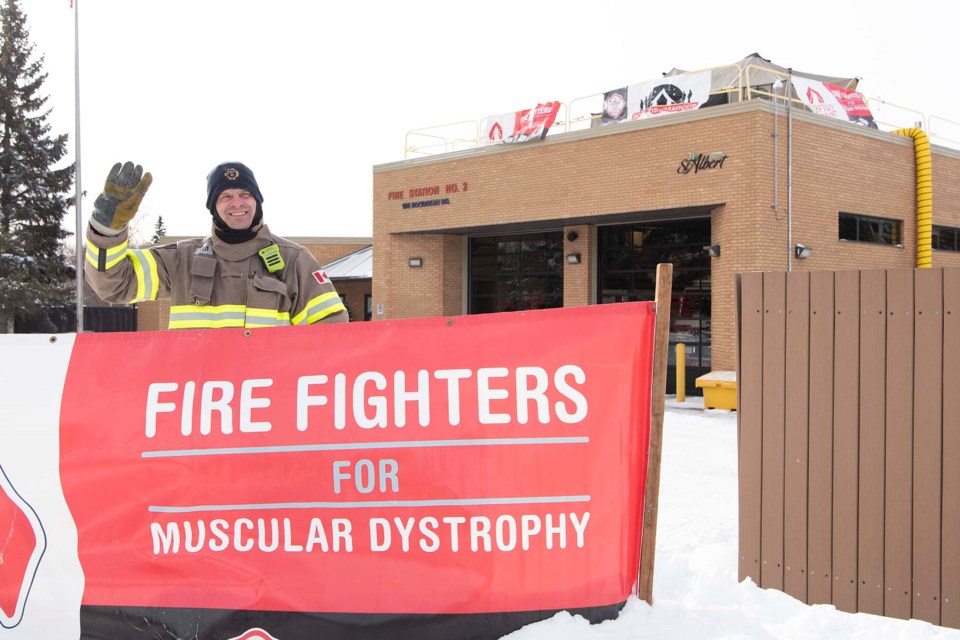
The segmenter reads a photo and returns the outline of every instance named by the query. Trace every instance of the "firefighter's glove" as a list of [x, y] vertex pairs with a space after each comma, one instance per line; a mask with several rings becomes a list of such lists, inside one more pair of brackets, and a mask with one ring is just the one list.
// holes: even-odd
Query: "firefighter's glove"
[[90, 222], [96, 231], [104, 235], [115, 236], [122, 232], [136, 213], [142, 199], [152, 182], [152, 175], [148, 173], [144, 174], [142, 166], [129, 162], [115, 164], [110, 171], [106, 180], [103, 192], [94, 201], [94, 211]]

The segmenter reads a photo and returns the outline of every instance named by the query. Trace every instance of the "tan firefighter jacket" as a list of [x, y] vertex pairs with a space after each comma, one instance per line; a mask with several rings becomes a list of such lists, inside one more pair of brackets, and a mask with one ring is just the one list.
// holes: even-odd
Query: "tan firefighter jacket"
[[[348, 321], [347, 311], [333, 285], [316, 260], [304, 247], [270, 233], [266, 225], [262, 225], [256, 236], [247, 242], [231, 244], [222, 241], [215, 235], [202, 239], [183, 240], [173, 244], [141, 249], [129, 248], [126, 229], [115, 237], [101, 236], [88, 227], [85, 278], [104, 301], [115, 303], [129, 303], [166, 298], [171, 300], [169, 329], [279, 326]], [[271, 273], [258, 252], [274, 244], [278, 246], [284, 269]], [[267, 258], [276, 269], [278, 262]]]

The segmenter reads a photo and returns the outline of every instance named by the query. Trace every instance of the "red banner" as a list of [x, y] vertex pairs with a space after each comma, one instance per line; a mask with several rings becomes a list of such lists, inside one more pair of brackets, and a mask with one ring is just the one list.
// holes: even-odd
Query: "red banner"
[[482, 144], [507, 143], [514, 143], [544, 139], [555, 121], [560, 109], [560, 102], [555, 101], [540, 103], [534, 108], [504, 114], [487, 116], [481, 138]]
[[803, 103], [816, 113], [842, 120], [846, 120], [873, 128], [878, 128], [875, 121], [863, 95], [859, 92], [816, 80], [793, 75], [791, 79], [797, 94]]
[[61, 418], [61, 473], [63, 490], [77, 526], [85, 586], [82, 604], [273, 611], [451, 614], [570, 609], [623, 603], [635, 591], [648, 442], [654, 313], [649, 302], [520, 313], [248, 331], [223, 330], [77, 336], [65, 384]]

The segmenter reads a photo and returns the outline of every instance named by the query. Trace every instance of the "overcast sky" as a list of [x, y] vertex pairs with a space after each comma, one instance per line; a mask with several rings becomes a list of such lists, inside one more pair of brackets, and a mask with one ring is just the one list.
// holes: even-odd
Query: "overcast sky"
[[[301, 0], [74, 0], [80, 11], [81, 150], [84, 222], [113, 162], [131, 159], [153, 173], [154, 183], [140, 210], [150, 236], [157, 216], [163, 217], [169, 235], [206, 235], [211, 223], [204, 206], [206, 173], [222, 160], [240, 160], [254, 169], [264, 196], [265, 219], [274, 232], [287, 236], [368, 236], [372, 234], [372, 166], [403, 160], [407, 131], [527, 108], [551, 99], [561, 102], [656, 78], [673, 67], [690, 70], [733, 63], [753, 52], [801, 72], [861, 78], [860, 89], [865, 95], [960, 123], [960, 94], [954, 53], [960, 4], [927, 0], [863, 2], [783, 2], [731, 0], [668, 2], [607, 1], [522, 3], [501, 1], [305, 2]], [[74, 158], [74, 15], [69, 0], [21, 0], [37, 55], [44, 55], [54, 133], [69, 133]], [[912, 125], [911, 115], [896, 111], [904, 126]]]

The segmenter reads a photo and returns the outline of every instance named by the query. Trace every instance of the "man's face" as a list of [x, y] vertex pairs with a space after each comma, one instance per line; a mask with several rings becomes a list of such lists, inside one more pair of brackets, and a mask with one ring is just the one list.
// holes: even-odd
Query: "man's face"
[[239, 230], [245, 230], [251, 226], [257, 207], [257, 202], [253, 195], [245, 189], [234, 188], [224, 190], [218, 197], [215, 204], [217, 213], [220, 218], [230, 229]]

